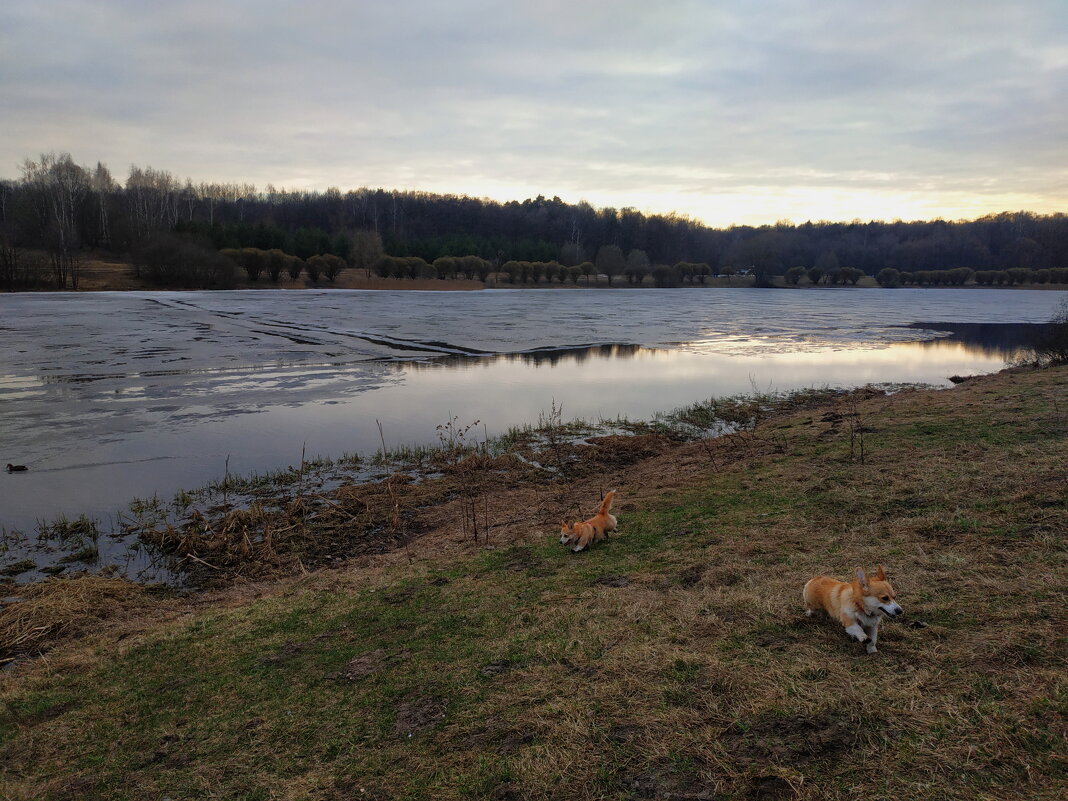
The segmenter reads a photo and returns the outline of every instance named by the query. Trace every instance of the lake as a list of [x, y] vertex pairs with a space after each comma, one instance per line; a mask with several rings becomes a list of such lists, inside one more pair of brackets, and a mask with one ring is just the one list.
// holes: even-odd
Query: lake
[[27, 464], [27, 473], [0, 474], [0, 529], [33, 531], [38, 520], [83, 513], [106, 518], [135, 496], [171, 498], [178, 489], [199, 487], [229, 471], [240, 474], [299, 464], [303, 448], [309, 457], [373, 452], [381, 446], [437, 442], [436, 426], [455, 417], [492, 435], [524, 422], [534, 422], [555, 403], [567, 418], [640, 418], [713, 396], [808, 387], [914, 382], [948, 385], [948, 376], [997, 371], [1011, 358], [1027, 325], [1047, 322], [1067, 293], [1052, 291], [901, 289], [756, 290], [740, 289], [499, 290], [472, 292], [296, 291], [63, 293], [0, 295], [0, 330], [4, 344], [0, 372], [0, 463]]

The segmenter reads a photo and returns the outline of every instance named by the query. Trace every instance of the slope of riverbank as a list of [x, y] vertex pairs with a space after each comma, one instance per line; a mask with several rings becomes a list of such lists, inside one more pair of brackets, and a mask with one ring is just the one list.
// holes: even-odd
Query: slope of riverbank
[[[0, 631], [55, 627], [51, 651], [2, 675], [0, 722], [0, 798], [205, 798], [257, 799], [650, 798], [1060, 798], [1066, 790], [1065, 559], [1068, 368], [1011, 371], [968, 380], [950, 390], [832, 395], [768, 417], [756, 429], [717, 439], [683, 442], [649, 428], [634, 437], [605, 437], [572, 469], [511, 474], [502, 462], [453, 460], [421, 491], [390, 479], [330, 496], [340, 529], [361, 525], [360, 509], [402, 535], [391, 547], [327, 568], [277, 579], [257, 583], [239, 569], [225, 588], [184, 597], [156, 594], [119, 582], [74, 590], [78, 579], [50, 582], [55, 599], [68, 598], [66, 617], [27, 616], [23, 600], [0, 611]], [[837, 624], [803, 617], [799, 591], [808, 577], [885, 564], [907, 616], [884, 626], [877, 656], [848, 641]], [[572, 554], [556, 541], [560, 517], [594, 511], [601, 492], [616, 488], [620, 533], [582, 554]], [[78, 621], [65, 638], [61, 621]]]

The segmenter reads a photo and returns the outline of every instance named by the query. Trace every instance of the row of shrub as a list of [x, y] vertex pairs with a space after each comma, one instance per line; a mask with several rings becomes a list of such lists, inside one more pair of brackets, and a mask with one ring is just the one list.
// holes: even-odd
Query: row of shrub
[[862, 270], [851, 267], [843, 267], [827, 270], [818, 267], [806, 268], [802, 266], [795, 266], [786, 271], [784, 278], [787, 284], [799, 285], [802, 279], [807, 278], [811, 284], [856, 285], [865, 274]]
[[134, 274], [152, 284], [168, 287], [179, 287], [213, 289], [231, 289], [237, 281], [233, 262], [205, 242], [195, 238], [167, 233], [161, 233], [150, 237], [143, 241], [133, 254], [133, 268]]
[[957, 268], [950, 270], [902, 272], [892, 268], [884, 268], [876, 276], [877, 283], [885, 287], [896, 287], [905, 285], [924, 286], [961, 286], [967, 283], [972, 277], [975, 272], [967, 268]]
[[884, 287], [891, 287], [908, 285], [921, 286], [961, 286], [973, 280], [976, 285], [989, 286], [1020, 285], [1053, 283], [1057, 284], [1068, 283], [1068, 268], [1057, 268], [1034, 270], [1023, 268], [1014, 268], [1007, 270], [988, 270], [974, 271], [968, 268], [957, 268], [950, 270], [905, 272], [890, 268], [885, 268], [876, 275], [877, 282]]
[[1025, 268], [1013, 268], [1006, 270], [983, 270], [974, 272], [974, 281], [981, 285], [1010, 285], [1033, 284], [1045, 284], [1049, 283], [1060, 284], [1068, 283], [1068, 268], [1056, 268], [1032, 270]]
[[[492, 261], [471, 255], [463, 257], [440, 257], [431, 264], [419, 257], [380, 256], [370, 265], [370, 271], [379, 277], [402, 279], [452, 279], [463, 278], [486, 282], [494, 272], [501, 281], [519, 285], [541, 283], [578, 284], [583, 277], [588, 285], [601, 274], [594, 263], [587, 261], [575, 266], [565, 266], [556, 261], [539, 262], [509, 260], [495, 270]], [[1068, 268], [1033, 270], [1020, 268], [998, 271], [974, 271], [967, 268], [933, 271], [899, 271], [894, 268], [885, 268], [876, 275], [877, 282], [884, 287], [909, 286], [961, 286], [969, 282], [989, 286], [1058, 283], [1068, 283]], [[317, 255], [305, 260], [277, 249], [265, 250], [244, 248], [220, 251], [245, 271], [253, 282], [265, 273], [276, 284], [284, 273], [295, 281], [303, 270], [313, 282], [323, 277], [332, 282], [348, 263], [334, 254]], [[703, 285], [712, 272], [707, 264], [681, 263], [674, 265], [653, 265], [643, 268], [628, 267], [619, 276], [607, 275], [609, 286], [615, 277], [623, 278], [629, 286], [641, 286], [649, 276], [656, 287], [668, 287], [699, 282]], [[827, 270], [797, 266], [787, 271], [783, 278], [788, 285], [799, 285], [804, 279], [814, 285], [856, 285], [865, 273], [857, 268], [845, 267]], [[725, 268], [715, 272], [730, 279], [737, 270]]]
[[578, 265], [570, 266], [561, 265], [557, 260], [542, 262], [518, 261], [512, 260], [504, 263], [500, 268], [509, 283], [539, 283], [543, 278], [549, 283], [556, 281], [562, 284], [569, 280], [576, 285], [582, 276], [586, 277], [587, 283], [599, 273], [592, 262], [585, 261]]
[[461, 257], [440, 257], [431, 264], [420, 257], [414, 256], [403, 257], [383, 255], [374, 260], [369, 267], [375, 275], [385, 278], [415, 279], [424, 278], [455, 279], [461, 277], [486, 281], [493, 270], [492, 262], [477, 256], [472, 255]]
[[[313, 283], [325, 278], [332, 282], [350, 263], [335, 254], [325, 253], [303, 259], [279, 249], [231, 248], [216, 252], [208, 242], [173, 234], [160, 234], [146, 241], [135, 256], [135, 271], [146, 280], [159, 285], [223, 288], [236, 284], [235, 268], [241, 268], [254, 283], [264, 275], [276, 284], [285, 276], [296, 281], [303, 272]], [[668, 287], [705, 281], [713, 272], [708, 264], [680, 262], [672, 266], [634, 259], [619, 272], [603, 270], [589, 260], [570, 267], [555, 261], [507, 261], [495, 268], [494, 263], [478, 256], [441, 257], [429, 263], [420, 257], [380, 255], [368, 264], [368, 272], [384, 278], [415, 279], [421, 278], [487, 280], [495, 273], [498, 280], [518, 285], [547, 283], [593, 283], [599, 275], [607, 275], [609, 286], [617, 276], [633, 286], [643, 285], [648, 277], [656, 287]], [[989, 270], [974, 271], [967, 268], [907, 272], [885, 267], [875, 277], [880, 286], [960, 286], [970, 282], [985, 286], [1068, 283], [1068, 268]], [[826, 269], [797, 266], [786, 271], [783, 278], [788, 285], [810, 284], [856, 285], [866, 273], [852, 266]], [[714, 271], [729, 278], [741, 271], [727, 267]]]
[[297, 280], [301, 273], [305, 272], [312, 281], [318, 281], [322, 276], [333, 283], [339, 273], [348, 266], [345, 260], [333, 254], [318, 254], [305, 259], [286, 253], [279, 249], [264, 250], [250, 247], [238, 249], [225, 249], [219, 252], [247, 273], [249, 280], [256, 282], [263, 273], [274, 283], [278, 283], [284, 273], [292, 280]]
[[[521, 284], [545, 282], [563, 284], [569, 281], [577, 285], [583, 276], [588, 284], [604, 274], [610, 287], [616, 278], [623, 278], [627, 285], [635, 286], [642, 285], [647, 277], [651, 277], [654, 285], [658, 287], [668, 287], [698, 281], [703, 284], [712, 271], [708, 264], [680, 262], [672, 266], [639, 262], [628, 265], [619, 272], [602, 270], [595, 263], [587, 261], [571, 266], [564, 265], [555, 260], [546, 262], [508, 261], [501, 265], [500, 271], [508, 282]], [[732, 276], [738, 272], [733, 268], [723, 268], [722, 275]]]
[[546, 262], [508, 261], [495, 270], [492, 262], [477, 256], [455, 257], [440, 257], [430, 264], [420, 257], [381, 256], [373, 262], [370, 269], [375, 275], [385, 278], [413, 279], [424, 278], [453, 279], [461, 277], [473, 280], [487, 281], [495, 271], [501, 280], [517, 284], [537, 283], [544, 279], [549, 282], [557, 281], [563, 283], [568, 280], [577, 283], [580, 277], [596, 275], [597, 271], [590, 261], [575, 267], [566, 267], [555, 261]]

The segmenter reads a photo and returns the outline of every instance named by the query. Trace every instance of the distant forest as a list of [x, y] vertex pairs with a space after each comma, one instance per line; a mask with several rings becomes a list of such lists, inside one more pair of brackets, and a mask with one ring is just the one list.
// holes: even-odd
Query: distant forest
[[[1008, 212], [963, 222], [852, 221], [713, 228], [678, 214], [645, 214], [633, 208], [596, 208], [587, 203], [568, 204], [556, 197], [505, 202], [462, 196], [371, 189], [304, 191], [230, 183], [194, 183], [153, 168], [132, 166], [121, 184], [101, 162], [93, 168], [76, 164], [68, 154], [48, 154], [23, 162], [19, 179], [0, 181], [0, 286], [11, 288], [33, 281], [27, 251], [47, 252], [49, 278], [54, 285], [77, 287], [79, 258], [88, 248], [114, 253], [150, 268], [167, 254], [184, 253], [180, 260], [225, 258], [249, 249], [287, 256], [275, 272], [299, 270], [313, 257], [336, 257], [319, 263], [328, 276], [347, 265], [379, 271], [424, 265], [427, 276], [451, 277], [464, 267], [464, 256], [471, 275], [500, 270], [509, 275], [543, 277], [548, 264], [560, 279], [594, 271], [638, 285], [651, 276], [660, 286], [714, 274], [748, 271], [759, 284], [777, 275], [830, 275], [844, 270], [875, 276], [887, 270], [906, 275], [966, 269], [971, 271], [1044, 270], [1068, 267], [1068, 215]], [[226, 269], [218, 261], [193, 283], [224, 285]]]

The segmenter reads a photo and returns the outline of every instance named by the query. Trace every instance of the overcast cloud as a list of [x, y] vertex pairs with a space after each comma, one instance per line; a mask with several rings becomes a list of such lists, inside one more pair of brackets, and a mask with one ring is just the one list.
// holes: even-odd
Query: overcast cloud
[[131, 163], [168, 170], [181, 177], [303, 188], [378, 186], [520, 199], [538, 194], [653, 211], [679, 211], [717, 225], [813, 219], [967, 217], [1008, 209], [1068, 211], [1068, 1], [993, 3], [979, 0], [869, 3], [805, 0], [714, 2], [546, 1], [249, 2], [188, 0], [167, 8], [141, 2], [7, 1], [0, 8], [0, 176], [16, 177], [20, 160], [47, 150], [68, 151], [81, 163], [105, 162], [122, 179]]

